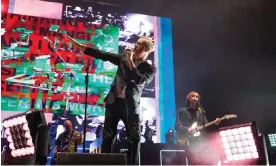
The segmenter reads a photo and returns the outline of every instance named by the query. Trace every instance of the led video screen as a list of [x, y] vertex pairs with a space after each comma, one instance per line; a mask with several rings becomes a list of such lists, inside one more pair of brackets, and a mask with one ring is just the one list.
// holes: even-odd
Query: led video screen
[[[1, 6], [6, 10], [2, 10], [1, 35], [1, 120], [17, 113], [38, 109], [44, 112], [50, 128], [52, 138], [56, 138], [64, 130], [62, 125], [65, 119], [70, 119], [75, 129], [83, 132], [83, 123], [86, 100], [86, 86], [85, 81], [86, 71], [88, 67], [88, 79], [87, 126], [90, 130], [86, 134], [86, 146], [90, 151], [99, 146], [101, 142], [101, 129], [103, 124], [105, 111], [103, 100], [109, 91], [117, 70], [117, 66], [88, 56], [83, 56], [83, 52], [60, 36], [66, 33], [80, 42], [107, 52], [120, 53], [127, 47], [133, 48], [139, 37], [144, 36], [150, 38], [154, 41], [154, 50], [148, 57], [148, 63], [156, 66], [157, 72], [154, 79], [143, 91], [140, 105], [141, 127], [142, 134], [141, 142], [150, 141], [155, 143], [164, 142], [166, 132], [173, 127], [175, 118], [175, 107], [174, 84], [172, 38], [171, 19], [127, 12], [122, 8], [94, 3], [89, 4], [66, 4], [41, 1], [27, 4], [28, 0], [3, 0]], [[124, 127], [124, 123], [118, 122], [118, 138]], [[43, 6], [50, 10], [38, 10]]]

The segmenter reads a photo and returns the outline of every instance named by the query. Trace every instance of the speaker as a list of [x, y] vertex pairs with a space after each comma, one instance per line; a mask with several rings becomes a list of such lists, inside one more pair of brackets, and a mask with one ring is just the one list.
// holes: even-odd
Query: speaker
[[97, 154], [85, 153], [69, 153], [63, 152], [57, 154], [57, 158], [56, 165], [127, 165], [127, 159], [125, 154], [111, 153], [101, 153]]
[[141, 144], [140, 159], [140, 165], [187, 165], [186, 160], [187, 154], [185, 151], [184, 147], [174, 144], [173, 145], [167, 144], [156, 143], [152, 144], [143, 143]]

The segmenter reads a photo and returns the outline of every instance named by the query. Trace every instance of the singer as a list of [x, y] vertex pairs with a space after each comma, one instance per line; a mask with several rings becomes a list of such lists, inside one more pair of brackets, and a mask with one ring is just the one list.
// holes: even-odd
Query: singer
[[120, 119], [125, 123], [129, 145], [128, 146], [128, 164], [133, 165], [138, 164], [138, 159], [137, 155], [139, 150], [140, 136], [140, 125], [139, 106], [143, 88], [152, 81], [156, 72], [156, 68], [148, 63], [146, 60], [149, 54], [153, 49], [153, 44], [151, 39], [141, 37], [135, 45], [134, 50], [127, 50], [122, 54], [115, 54], [104, 52], [94, 48], [92, 48], [78, 42], [65, 34], [65, 38], [67, 39], [84, 51], [84, 53], [98, 59], [105, 61], [109, 61], [118, 66], [117, 74], [113, 83], [112, 83], [110, 91], [104, 100], [106, 104], [105, 118], [103, 134], [102, 153], [112, 153], [112, 144], [117, 132], [117, 126]]

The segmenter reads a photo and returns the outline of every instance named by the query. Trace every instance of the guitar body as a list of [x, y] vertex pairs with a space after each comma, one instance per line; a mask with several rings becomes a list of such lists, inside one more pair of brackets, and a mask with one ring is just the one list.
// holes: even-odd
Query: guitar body
[[194, 131], [193, 134], [189, 134], [186, 136], [181, 135], [183, 134], [178, 134], [177, 132], [176, 137], [176, 139], [181, 146], [186, 145], [187, 145], [187, 143], [189, 139], [189, 138], [201, 136], [199, 135], [201, 134], [200, 131], [196, 131], [197, 126], [198, 128], [198, 124], [199, 123], [195, 122], [190, 126], [189, 130]]
[[[213, 125], [216, 124], [217, 120], [213, 120], [215, 121], [212, 121], [203, 125], [199, 126], [198, 127], [198, 123], [196, 122], [193, 123], [188, 130], [190, 131], [190, 134], [185, 134], [185, 135], [180, 132], [177, 132], [176, 135], [176, 139], [180, 145], [186, 145], [189, 138], [193, 137], [197, 137], [200, 136], [200, 130], [202, 130], [202, 129]], [[219, 121], [228, 120], [228, 119], [237, 118], [237, 115], [233, 114], [229, 114], [231, 115], [224, 115], [223, 117], [219, 118]]]
[[56, 158], [57, 157], [57, 153], [62, 152], [66, 152], [67, 148], [72, 144], [70, 143], [68, 143], [68, 144], [59, 149], [58, 149], [56, 153], [54, 153], [54, 157]]
[[198, 124], [199, 123], [195, 122], [191, 125], [190, 130], [193, 130], [194, 131], [193, 136], [196, 137], [200, 136], [201, 133], [199, 133], [201, 132], [196, 130], [198, 126]]

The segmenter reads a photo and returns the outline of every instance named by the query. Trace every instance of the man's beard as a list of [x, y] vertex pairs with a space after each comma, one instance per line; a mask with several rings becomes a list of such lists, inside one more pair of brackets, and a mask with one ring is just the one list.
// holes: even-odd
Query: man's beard
[[190, 104], [190, 108], [196, 109], [197, 107], [197, 102], [196, 101], [192, 101]]

